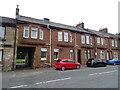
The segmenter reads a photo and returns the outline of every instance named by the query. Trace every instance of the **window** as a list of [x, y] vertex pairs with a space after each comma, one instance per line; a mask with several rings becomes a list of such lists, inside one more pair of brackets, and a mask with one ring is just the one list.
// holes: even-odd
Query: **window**
[[97, 44], [100, 45], [100, 38], [97, 38]]
[[31, 38], [37, 38], [37, 34], [38, 28], [34, 27], [32, 27]]
[[101, 59], [105, 59], [105, 52], [104, 51], [100, 51], [100, 57]]
[[118, 58], [118, 52], [116, 52], [118, 51], [114, 52], [114, 56], [117, 60]]
[[43, 39], [43, 29], [40, 29], [40, 39]]
[[58, 32], [58, 41], [62, 41], [62, 32]]
[[0, 64], [2, 61], [2, 50], [0, 50]]
[[47, 48], [41, 48], [41, 60], [46, 60]]
[[70, 33], [70, 42], [72, 42], [72, 33]]
[[59, 49], [55, 48], [54, 51], [54, 60], [57, 60], [58, 59], [58, 55]]
[[24, 32], [23, 36], [24, 38], [28, 38], [29, 36], [29, 27], [28, 26], [24, 26]]
[[85, 36], [83, 35], [82, 34], [81, 39], [82, 44], [85, 44]]
[[101, 44], [104, 45], [104, 38], [101, 38]]
[[70, 50], [70, 59], [74, 59], [74, 51], [72, 50]]
[[64, 41], [67, 42], [68, 42], [68, 32], [64, 32]]
[[90, 44], [90, 37], [88, 36], [86, 36], [86, 44]]
[[1, 27], [0, 25], [0, 39], [5, 39], [5, 27]]
[[113, 48], [115, 43], [113, 39], [112, 41], [112, 47], [113, 45]]
[[116, 39], [115, 42], [115, 46], [118, 47], [118, 44]]
[[90, 50], [85, 50], [85, 59], [90, 59], [91, 54], [90, 56]]

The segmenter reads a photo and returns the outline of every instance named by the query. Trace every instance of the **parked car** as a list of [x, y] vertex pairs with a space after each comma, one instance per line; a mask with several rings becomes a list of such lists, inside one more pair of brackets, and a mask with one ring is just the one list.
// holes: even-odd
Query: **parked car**
[[120, 60], [119, 60], [115, 58], [111, 59], [110, 59], [105, 62], [108, 64], [112, 64], [113, 65], [120, 64]]
[[80, 63], [76, 62], [75, 60], [67, 59], [58, 59], [55, 64], [55, 68], [57, 69], [61, 69], [63, 71], [67, 70], [65, 69], [75, 68], [80, 69]]
[[96, 59], [89, 59], [86, 63], [87, 67], [92, 66], [106, 66], [108, 64], [104, 61], [99, 59], [94, 58]]

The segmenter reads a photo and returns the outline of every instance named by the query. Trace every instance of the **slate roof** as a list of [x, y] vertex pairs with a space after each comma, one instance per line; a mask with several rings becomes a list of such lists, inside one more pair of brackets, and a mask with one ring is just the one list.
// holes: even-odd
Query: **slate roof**
[[84, 30], [84, 29], [73, 26], [62, 24], [49, 21], [42, 20], [29, 17], [18, 15], [17, 19], [19, 20], [17, 21], [21, 21], [28, 22], [37, 24], [46, 25], [50, 25], [52, 27], [57, 27], [57, 28], [69, 30], [83, 33], [89, 33], [89, 32]]
[[98, 36], [109, 38], [118, 38], [118, 36], [114, 34], [101, 32], [95, 30], [89, 29], [85, 29], [85, 30], [90, 32], [92, 34]]

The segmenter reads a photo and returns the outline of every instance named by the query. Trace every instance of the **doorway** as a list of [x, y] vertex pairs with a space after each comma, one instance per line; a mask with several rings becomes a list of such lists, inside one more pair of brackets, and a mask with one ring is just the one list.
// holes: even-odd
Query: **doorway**
[[81, 50], [78, 50], [77, 54], [78, 60], [78, 61], [81, 65]]

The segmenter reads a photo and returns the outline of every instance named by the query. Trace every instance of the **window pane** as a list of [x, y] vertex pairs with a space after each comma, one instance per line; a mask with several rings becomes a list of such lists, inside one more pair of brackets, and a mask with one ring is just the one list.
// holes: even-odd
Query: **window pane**
[[0, 63], [2, 60], [2, 51], [0, 51]]
[[5, 27], [1, 27], [0, 25], [0, 38], [2, 39], [6, 38], [4, 37], [5, 35]]
[[82, 45], [83, 44], [85, 43], [85, 36], [81, 36]]
[[46, 60], [47, 48], [41, 48], [41, 60]]
[[54, 59], [58, 59], [58, 52], [54, 52]]
[[89, 36], [86, 36], [86, 43], [89, 44], [90, 44], [90, 40]]
[[40, 29], [40, 39], [43, 39], [43, 29]]
[[29, 27], [28, 26], [24, 26], [24, 32], [23, 37], [27, 37], [25, 38], [29, 37]]
[[64, 41], [67, 42], [68, 42], [68, 32], [64, 32]]
[[72, 50], [70, 50], [70, 59], [74, 59], [74, 51]]
[[37, 32], [38, 28], [34, 27], [32, 27], [32, 38], [37, 38]]
[[97, 38], [97, 44], [100, 45], [100, 38]]
[[58, 41], [62, 41], [62, 32], [58, 32]]
[[41, 58], [46, 58], [46, 52], [42, 52], [41, 54]]

